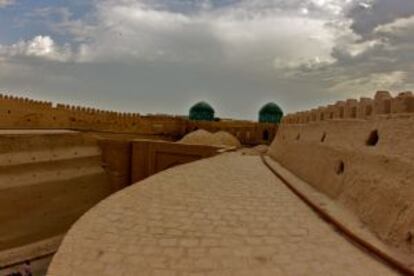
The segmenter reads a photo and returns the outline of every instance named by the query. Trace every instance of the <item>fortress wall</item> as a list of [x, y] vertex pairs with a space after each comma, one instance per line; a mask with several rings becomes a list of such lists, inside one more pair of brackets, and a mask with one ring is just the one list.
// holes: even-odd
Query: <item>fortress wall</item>
[[175, 136], [183, 135], [183, 119], [178, 117], [150, 115], [151, 116], [140, 116], [140, 114], [125, 113], [121, 113], [77, 106], [58, 104], [54, 107], [52, 103], [36, 101], [27, 99], [4, 95], [0, 95], [0, 128], [44, 128], [49, 129], [56, 128], [64, 129], [87, 130], [104, 131], [126, 133], [133, 133], [153, 135], [171, 135]]
[[54, 105], [49, 102], [44, 102], [4, 95], [0, 95], [0, 128], [29, 129], [71, 129], [76, 130], [121, 133], [138, 134], [146, 136], [161, 136], [174, 140], [178, 140], [188, 133], [195, 129], [204, 128], [210, 131], [217, 131], [222, 130], [227, 131], [238, 137], [243, 144], [250, 145], [255, 145], [263, 143], [271, 143], [276, 133], [278, 127], [274, 124], [264, 124], [255, 122], [231, 120], [216, 122], [200, 122], [190, 121], [182, 117], [177, 116], [159, 115], [150, 115], [142, 116], [136, 113], [121, 113], [78, 106], [73, 106], [61, 104]]
[[83, 213], [102, 199], [113, 192], [115, 188], [102, 167], [102, 153], [95, 140], [78, 132], [66, 131], [61, 131], [0, 130], [0, 251], [28, 244], [64, 233]]
[[414, 96], [412, 92], [401, 92], [396, 97], [392, 97], [388, 91], [378, 91], [376, 94], [374, 99], [366, 98], [360, 98], [359, 100], [353, 99], [349, 99], [346, 101], [339, 101], [333, 105], [322, 107], [308, 111], [294, 113], [288, 115], [283, 118], [283, 123], [292, 124], [299, 124], [323, 121], [333, 119], [368, 119], [378, 115], [396, 114], [405, 113], [414, 113]]
[[314, 110], [288, 115], [281, 126], [277, 136], [270, 147], [269, 154], [276, 160], [299, 177], [355, 213], [372, 231], [389, 244], [410, 253], [414, 248], [414, 200], [414, 122], [413, 95], [409, 93], [402, 93], [392, 98], [388, 92], [378, 92], [374, 99], [350, 100]]
[[40, 128], [43, 122], [44, 113], [52, 108], [52, 104], [48, 102], [44, 102], [36, 101], [25, 98], [16, 98], [16, 97], [0, 95], [0, 116], [1, 126], [7, 127], [11, 127], [14, 125], [20, 125], [24, 127], [32, 126]]

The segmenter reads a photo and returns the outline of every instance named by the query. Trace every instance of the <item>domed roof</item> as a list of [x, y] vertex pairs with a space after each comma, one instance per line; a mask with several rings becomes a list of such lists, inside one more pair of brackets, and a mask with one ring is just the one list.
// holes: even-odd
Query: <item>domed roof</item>
[[265, 105], [260, 109], [259, 114], [259, 122], [270, 123], [279, 123], [283, 117], [283, 113], [282, 109], [275, 103], [271, 102]]
[[213, 108], [207, 103], [202, 101], [197, 103], [190, 108], [189, 117], [192, 120], [202, 120], [213, 121], [214, 119], [214, 114], [215, 112]]
[[281, 108], [275, 103], [273, 102], [269, 102], [261, 108], [260, 113], [279, 113], [283, 114], [283, 112]]
[[193, 110], [197, 110], [210, 111], [214, 112], [214, 109], [207, 103], [203, 101], [197, 103], [191, 107], [190, 112]]

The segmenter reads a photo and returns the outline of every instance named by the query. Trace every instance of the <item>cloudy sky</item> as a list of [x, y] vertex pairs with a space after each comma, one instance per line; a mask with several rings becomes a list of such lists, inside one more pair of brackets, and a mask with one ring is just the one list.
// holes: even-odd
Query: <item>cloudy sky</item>
[[214, 107], [218, 116], [248, 119], [254, 119], [260, 106], [269, 101], [277, 102], [286, 112], [302, 110], [346, 98], [372, 95], [377, 90], [405, 91], [414, 89], [414, 0], [135, 0], [71, 0], [0, 0], [0, 92], [72, 104], [79, 104], [128, 112], [185, 114], [192, 103], [201, 100], [209, 101]]

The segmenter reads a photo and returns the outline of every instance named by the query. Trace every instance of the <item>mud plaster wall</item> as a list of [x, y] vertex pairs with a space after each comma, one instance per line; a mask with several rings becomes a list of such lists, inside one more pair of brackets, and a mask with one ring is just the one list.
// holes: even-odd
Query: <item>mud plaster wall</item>
[[156, 141], [137, 139], [132, 142], [131, 169], [131, 179], [132, 183], [140, 181], [152, 175], [175, 166], [191, 162], [216, 155], [219, 153], [220, 147], [201, 145], [190, 145], [178, 143], [161, 141]]
[[0, 128], [44, 128], [49, 129], [53, 128], [57, 129], [61, 128], [65, 129], [88, 130], [104, 131], [126, 133], [138, 133], [154, 135], [160, 134], [165, 135], [175, 135], [180, 133], [184, 130], [181, 124], [182, 119], [178, 117], [160, 116], [140, 116], [140, 114], [122, 113], [75, 106], [71, 106], [59, 104], [55, 106], [49, 102], [41, 102], [28, 99], [0, 95]]
[[21, 246], [64, 233], [85, 211], [114, 191], [113, 185], [102, 167], [101, 151], [95, 140], [76, 132], [52, 131], [39, 133], [23, 131], [11, 133], [0, 130], [0, 250]]
[[[269, 150], [271, 156], [302, 179], [353, 211], [365, 224], [383, 240], [389, 244], [407, 252], [414, 251], [414, 116], [411, 104], [413, 99], [411, 93], [404, 93], [404, 100], [388, 97], [380, 97], [389, 93], [379, 92], [375, 100], [369, 100], [370, 109], [375, 115], [358, 119], [359, 114], [364, 114], [367, 100], [359, 101], [348, 101], [344, 109], [330, 107], [330, 111], [335, 114], [332, 119], [321, 118], [324, 108], [319, 111], [305, 112], [287, 116]], [[353, 113], [351, 106], [356, 107], [357, 113]], [[318, 117], [318, 113], [320, 118], [313, 121], [312, 116]]]
[[205, 128], [211, 131], [225, 130], [230, 132], [239, 138], [243, 144], [254, 145], [262, 143], [269, 143], [273, 138], [277, 129], [277, 125], [273, 124], [264, 124], [255, 122], [247, 121], [228, 120], [219, 122], [196, 122], [187, 120], [186, 117], [162, 115], [141, 115], [137, 113], [121, 113], [84, 107], [59, 104], [55, 106], [50, 102], [44, 102], [4, 95], [0, 95], [0, 128], [55, 129], [68, 129], [88, 131], [101, 131], [105, 132], [139, 134], [151, 136], [160, 135], [173, 140], [178, 140], [189, 132], [199, 128]]

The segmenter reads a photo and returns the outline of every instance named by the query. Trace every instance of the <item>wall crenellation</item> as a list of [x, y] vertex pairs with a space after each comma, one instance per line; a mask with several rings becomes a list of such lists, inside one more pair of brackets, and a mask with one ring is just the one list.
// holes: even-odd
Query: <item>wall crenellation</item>
[[190, 121], [182, 116], [173, 116], [165, 114], [152, 114], [142, 115], [138, 113], [122, 112], [118, 112], [81, 106], [70, 105], [59, 103], [55, 105], [51, 102], [40, 101], [0, 94], [0, 128], [7, 129], [5, 128], [14, 129], [18, 128], [27, 129], [68, 129], [88, 131], [97, 131], [134, 134], [143, 135], [156, 135], [174, 138], [180, 138], [188, 132], [201, 128], [211, 131], [217, 131], [224, 130], [229, 132], [236, 136], [245, 144], [255, 145], [261, 143], [267, 143], [271, 141], [276, 133], [277, 125], [237, 120], [216, 122], [198, 122]]
[[43, 101], [35, 100], [24, 97], [16, 97], [16, 96], [0, 94], [0, 101], [4, 102], [8, 104], [19, 105], [30, 105], [34, 108], [45, 107], [52, 107], [52, 102]]
[[359, 100], [355, 99], [349, 99], [345, 101], [338, 101], [334, 104], [329, 105], [324, 107], [320, 107], [306, 111], [299, 112], [285, 116], [282, 123], [293, 124], [301, 124], [328, 120], [333, 119], [370, 119], [378, 115], [396, 114], [405, 113], [414, 113], [414, 94], [410, 91], [401, 92], [397, 96], [392, 97], [390, 92], [386, 91], [378, 91], [373, 98], [362, 97]]
[[99, 109], [80, 106], [76, 106], [61, 104], [57, 104], [56, 109], [58, 109], [64, 112], [68, 112], [73, 115], [80, 114], [85, 115], [90, 115], [99, 117], [104, 118], [108, 118], [110, 117], [116, 119], [124, 120], [128, 119], [129, 120], [133, 120], [141, 118], [141, 115], [138, 113], [133, 113], [117, 112]]
[[[177, 117], [164, 118], [166, 117], [158, 118], [151, 116], [147, 120], [145, 116], [135, 113], [118, 112], [86, 107], [63, 104], [59, 103], [55, 105], [51, 102], [38, 101], [27, 98], [0, 94], [0, 128], [63, 128], [84, 130], [88, 129], [93, 130], [113, 131], [123, 133], [127, 132], [157, 134], [151, 127], [152, 121], [159, 122], [167, 122], [176, 121]], [[175, 133], [179, 130], [173, 126], [166, 131], [167, 133]]]

